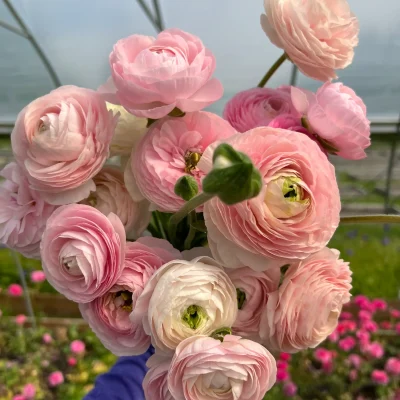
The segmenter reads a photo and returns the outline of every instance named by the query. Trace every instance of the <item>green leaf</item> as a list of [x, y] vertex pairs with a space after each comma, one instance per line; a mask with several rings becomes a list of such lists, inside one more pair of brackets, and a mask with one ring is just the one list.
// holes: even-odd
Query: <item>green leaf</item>
[[186, 201], [188, 201], [194, 197], [198, 194], [198, 186], [197, 182], [193, 177], [189, 175], [184, 175], [186, 176], [181, 177], [177, 182], [174, 189], [175, 193]]

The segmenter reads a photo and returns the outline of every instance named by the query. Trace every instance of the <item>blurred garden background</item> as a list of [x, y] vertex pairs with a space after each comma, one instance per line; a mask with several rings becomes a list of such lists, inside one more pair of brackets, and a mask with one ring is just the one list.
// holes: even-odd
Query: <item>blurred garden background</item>
[[[123, 0], [113, 7], [107, 0], [96, 0], [96, 8], [80, 1], [56, 2], [49, 0], [0, 0], [0, 46], [4, 56], [0, 61], [0, 169], [12, 159], [9, 136], [18, 111], [35, 98], [46, 93], [59, 82], [97, 88], [108, 76], [107, 58], [113, 43], [122, 37], [135, 33], [154, 35], [161, 25], [180, 27], [199, 35], [217, 56], [217, 75], [226, 88], [226, 96], [211, 109], [220, 114], [226, 101], [236, 92], [254, 86], [280, 52], [269, 43], [257, 22], [262, 11], [262, 1], [248, 3], [243, 1], [209, 0], [188, 6], [183, 0], [147, 1]], [[291, 356], [284, 354], [278, 355], [278, 384], [266, 399], [348, 400], [379, 399], [400, 400], [400, 225], [374, 225], [340, 226], [329, 246], [340, 250], [343, 258], [350, 262], [353, 273], [353, 302], [344, 310], [337, 331], [318, 349]], [[42, 275], [40, 262], [23, 258], [4, 248], [0, 248], [0, 400], [22, 400], [81, 399], [91, 388], [97, 375], [106, 372], [115, 361], [115, 357], [103, 347], [80, 317], [78, 308], [55, 292]], [[372, 145], [365, 160], [354, 162], [333, 158], [341, 191], [343, 215], [388, 213], [397, 215], [400, 211], [400, 81], [397, 74], [400, 69], [400, 29], [397, 23], [400, 17], [400, 6], [397, 1], [387, 0], [386, 6], [378, 9], [374, 0], [349, 0], [350, 4], [361, 21], [360, 46], [353, 65], [340, 76], [341, 80], [353, 88], [366, 102], [372, 125]], [[316, 89], [316, 83], [301, 76], [287, 63], [271, 81], [272, 87], [289, 83], [312, 89]], [[33, 36], [49, 65], [38, 54], [26, 34]], [[245, 57], [237, 57], [237, 47], [248, 53]], [[19, 24], [15, 12], [25, 25]], [[157, 3], [162, 12], [157, 14]]]

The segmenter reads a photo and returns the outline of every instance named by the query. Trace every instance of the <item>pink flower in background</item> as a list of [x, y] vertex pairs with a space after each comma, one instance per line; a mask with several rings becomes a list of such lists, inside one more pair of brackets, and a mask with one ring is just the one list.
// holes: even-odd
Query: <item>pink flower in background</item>
[[171, 359], [153, 355], [148, 361], [146, 365], [149, 369], [143, 381], [143, 388], [145, 395], [145, 399], [170, 400], [174, 400], [174, 398], [171, 394], [168, 387], [168, 371], [171, 363]]
[[343, 320], [341, 321], [340, 321], [337, 327], [337, 332], [341, 335], [345, 334], [347, 332], [352, 332], [356, 330], [357, 328], [357, 324], [355, 321], [351, 320]]
[[396, 319], [400, 318], [400, 310], [392, 309], [391, 311], [390, 309], [390, 313], [391, 317]]
[[52, 342], [53, 340], [52, 336], [48, 333], [44, 333], [46, 334], [43, 334], [42, 339], [45, 344], [48, 344]]
[[284, 361], [290, 361], [291, 357], [292, 357], [291, 354], [283, 352], [281, 352], [279, 356], [280, 359]]
[[[225, 141], [239, 151], [246, 153], [260, 170], [264, 185], [259, 196], [235, 205], [226, 205], [216, 197], [207, 202], [204, 207], [205, 222], [208, 229], [209, 245], [214, 257], [228, 268], [247, 266], [255, 270], [265, 270], [291, 263], [296, 259], [304, 259], [309, 255], [322, 249], [332, 236], [339, 222], [340, 200], [334, 169], [317, 145], [307, 137], [294, 132], [266, 127], [261, 127], [229, 138]], [[206, 172], [212, 169], [213, 145], [208, 148], [200, 160], [199, 168]], [[292, 187], [291, 195], [287, 195], [287, 186]]]
[[20, 314], [15, 317], [15, 322], [16, 324], [21, 326], [24, 325], [27, 320], [27, 317], [25, 315], [21, 314]]
[[364, 310], [360, 310], [358, 314], [358, 316], [359, 320], [363, 321], [367, 321], [372, 320], [373, 316], [372, 315], [369, 311]]
[[361, 324], [361, 329], [369, 332], [374, 333], [378, 330], [378, 326], [377, 323], [371, 320], [367, 321], [363, 321]]
[[359, 25], [346, 0], [316, 0], [311, 4], [307, 2], [299, 2], [292, 0], [264, 0], [265, 12], [261, 17], [261, 24], [264, 31], [274, 45], [283, 49], [291, 60], [305, 75], [317, 80], [326, 81], [336, 78], [336, 69], [343, 69], [352, 63], [354, 55], [354, 48], [358, 43]]
[[21, 394], [19, 394], [15, 396], [14, 395], [13, 400], [28, 400]]
[[36, 283], [40, 283], [45, 281], [46, 280], [46, 276], [44, 272], [40, 270], [36, 270], [38, 271], [33, 271], [30, 276], [32, 282]]
[[126, 109], [136, 116], [157, 119], [164, 117], [176, 108], [184, 112], [191, 112], [198, 111], [208, 106], [221, 98], [223, 93], [223, 88], [220, 82], [212, 77], [216, 64], [214, 55], [206, 48], [198, 37], [177, 29], [166, 29], [155, 38], [141, 35], [133, 35], [120, 40], [115, 44], [110, 56], [110, 62], [112, 77], [117, 90], [117, 98]]
[[30, 188], [26, 177], [22, 168], [14, 162], [5, 166], [0, 175], [5, 179], [0, 185], [0, 242], [12, 249], [30, 258], [40, 258], [40, 242], [47, 220], [55, 209], [55, 206], [50, 205], [43, 200], [40, 193]]
[[366, 351], [371, 357], [379, 359], [383, 357], [384, 353], [384, 349], [382, 345], [378, 342], [371, 342], [368, 346]]
[[355, 304], [361, 308], [364, 309], [366, 309], [365, 306], [370, 304], [371, 303], [368, 297], [367, 297], [363, 295], [358, 295], [354, 297], [353, 302]]
[[354, 382], [355, 381], [358, 379], [358, 371], [354, 369], [349, 372], [349, 379]]
[[352, 320], [353, 318], [353, 314], [349, 312], [343, 311], [342, 312], [339, 317], [339, 319], [344, 320]]
[[359, 339], [360, 343], [369, 343], [370, 339], [370, 333], [367, 331], [362, 330], [358, 330], [356, 333], [356, 337]]
[[41, 243], [41, 253], [44, 271], [49, 282], [61, 293], [71, 300], [80, 303], [89, 302], [107, 293], [118, 279], [122, 272], [125, 252], [125, 230], [119, 218], [112, 213], [106, 217], [99, 211], [89, 206], [76, 204], [58, 208], [48, 221]]
[[348, 352], [352, 350], [355, 346], [356, 345], [356, 341], [353, 337], [349, 336], [348, 337], [341, 339], [338, 344], [339, 348], [344, 351]]
[[260, 326], [260, 335], [266, 348], [294, 353], [303, 349], [315, 347], [334, 331], [337, 325], [342, 306], [350, 300], [351, 278], [351, 272], [347, 263], [339, 259], [339, 251], [326, 248], [302, 261], [289, 267], [279, 288], [276, 292], [270, 293], [268, 302], [263, 314]]
[[55, 387], [58, 386], [64, 382], [64, 377], [62, 372], [60, 371], [54, 371], [56, 372], [52, 372], [48, 377], [48, 382], [51, 387]]
[[282, 382], [286, 381], [290, 379], [290, 376], [288, 371], [284, 369], [279, 369], [277, 370], [276, 381], [278, 382]]
[[377, 298], [377, 299], [372, 300], [372, 304], [375, 310], [379, 310], [383, 311], [387, 309], [387, 302], [385, 300]]
[[149, 204], [146, 200], [134, 201], [128, 191], [125, 185], [123, 172], [119, 168], [111, 166], [106, 166], [93, 178], [96, 188], [87, 199], [83, 200], [80, 204], [86, 204], [94, 207], [106, 216], [112, 213], [118, 216], [125, 228], [127, 235], [131, 238], [136, 239], [141, 235], [148, 225], [150, 221], [151, 213], [149, 210]]
[[329, 336], [328, 334], [328, 340], [331, 342], [336, 343], [339, 339], [340, 336], [336, 328]]
[[42, 97], [35, 100], [22, 110], [18, 116], [11, 138], [13, 151], [16, 161], [24, 170], [29, 181], [31, 189], [41, 192], [42, 197], [49, 203], [59, 205], [77, 202], [89, 196], [90, 192], [96, 189], [92, 179], [102, 167], [109, 154], [109, 146], [114, 133], [117, 120], [107, 109], [106, 104], [100, 94], [88, 89], [81, 88], [74, 86], [63, 86]]
[[383, 321], [380, 323], [380, 327], [384, 330], [391, 330], [393, 326], [391, 322], [389, 321]]
[[7, 290], [8, 294], [11, 296], [15, 297], [19, 297], [23, 295], [23, 289], [21, 285], [17, 284], [10, 284]]
[[[281, 88], [274, 89], [268, 88], [254, 88], [237, 93], [232, 99], [227, 102], [222, 116], [238, 131], [242, 133], [257, 127], [267, 126], [277, 117], [283, 114], [288, 116], [297, 118], [298, 123], [294, 125], [301, 125], [300, 120], [300, 115], [296, 110], [292, 104], [290, 92]], [[279, 128], [281, 126], [274, 126]]]
[[32, 399], [35, 397], [36, 391], [35, 385], [31, 383], [29, 383], [25, 385], [22, 392], [23, 396], [28, 400]]
[[280, 282], [281, 274], [279, 269], [274, 269], [269, 271], [259, 272], [246, 267], [245, 268], [233, 269], [226, 268], [225, 271], [235, 286], [238, 294], [238, 304], [239, 308], [237, 318], [232, 327], [233, 333], [236, 335], [259, 341], [259, 330], [262, 313], [268, 302], [269, 294], [277, 290]]
[[69, 366], [73, 366], [77, 365], [77, 359], [73, 357], [69, 357], [67, 361], [67, 362]]
[[146, 284], [156, 270], [166, 263], [175, 259], [181, 259], [181, 253], [165, 240], [149, 237], [143, 237], [134, 242], [127, 242], [126, 247], [126, 253], [122, 274], [111, 289], [105, 294], [86, 304], [79, 305], [82, 316], [89, 324], [91, 328], [107, 349], [120, 356], [145, 353], [150, 344], [150, 337], [144, 332], [142, 324], [134, 324], [130, 319], [131, 312], [135, 309], [137, 300], [143, 291]]
[[285, 396], [290, 397], [294, 397], [297, 393], [297, 386], [292, 382], [286, 382], [283, 387], [283, 392]]
[[374, 370], [371, 374], [372, 381], [378, 384], [387, 385], [389, 382], [389, 378], [385, 371], [381, 370]]
[[370, 146], [371, 142], [370, 137], [370, 122], [367, 117], [366, 111], [366, 107], [361, 98], [350, 88], [340, 83], [336, 83], [332, 84], [327, 81], [315, 94], [293, 87], [292, 90], [292, 101], [298, 112], [305, 116], [312, 133], [316, 134], [332, 148], [330, 152], [347, 159], [356, 160], [362, 159], [366, 157], [365, 149]]
[[211, 144], [218, 140], [222, 141], [235, 134], [235, 130], [226, 121], [214, 114], [206, 112], [186, 114], [183, 118], [166, 118], [152, 125], [147, 133], [138, 144], [136, 151], [132, 154], [131, 167], [138, 186], [143, 195], [159, 210], [165, 212], [177, 211], [186, 201], [174, 193], [174, 187], [179, 178], [189, 175], [195, 178], [201, 191], [201, 181], [205, 174], [198, 166], [198, 162], [206, 148]]
[[71, 342], [70, 347], [71, 352], [79, 355], [84, 353], [86, 347], [84, 342], [80, 340], [75, 340]]
[[314, 351], [314, 358], [323, 364], [326, 364], [331, 362], [333, 358], [333, 355], [331, 351], [327, 349], [320, 347]]
[[354, 368], [359, 369], [363, 361], [363, 359], [357, 354], [350, 354], [348, 357], [348, 361]]
[[287, 361], [281, 360], [277, 360], [276, 363], [278, 371], [280, 369], [288, 370], [289, 368], [289, 363], [288, 365]]
[[385, 368], [386, 372], [394, 376], [400, 376], [400, 359], [398, 358], [392, 357], [388, 359], [385, 365]]
[[324, 373], [329, 374], [333, 372], [334, 366], [333, 362], [331, 361], [329, 361], [325, 363], [322, 363], [322, 369]]
[[[174, 400], [199, 400], [207, 398], [220, 400], [234, 398], [245, 400], [262, 400], [266, 392], [270, 390], [276, 381], [276, 367], [274, 358], [264, 347], [255, 342], [227, 334], [222, 342], [206, 336], [193, 336], [180, 343], [176, 350], [168, 375], [168, 385]], [[207, 397], [202, 394], [207, 392]], [[233, 375], [236, 379], [230, 379]]]
[[395, 327], [395, 331], [399, 334], [400, 334], [400, 323], [397, 323]]

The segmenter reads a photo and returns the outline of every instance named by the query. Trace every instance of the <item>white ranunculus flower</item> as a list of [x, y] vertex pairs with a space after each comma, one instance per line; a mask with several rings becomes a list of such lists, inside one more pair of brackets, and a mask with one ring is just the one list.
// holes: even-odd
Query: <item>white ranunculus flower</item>
[[191, 261], [175, 260], [168, 263], [158, 270], [147, 283], [145, 289], [138, 299], [135, 309], [131, 315], [132, 320], [136, 322], [142, 321], [145, 330], [152, 338], [152, 343], [160, 352], [172, 354], [181, 341], [195, 335], [210, 335], [218, 329], [232, 327], [237, 317], [237, 296], [235, 287], [221, 266], [209, 257], [198, 257]]

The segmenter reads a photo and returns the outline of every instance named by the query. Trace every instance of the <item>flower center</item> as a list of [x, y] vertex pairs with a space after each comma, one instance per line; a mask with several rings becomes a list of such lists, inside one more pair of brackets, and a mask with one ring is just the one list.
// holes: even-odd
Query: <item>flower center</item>
[[123, 310], [128, 312], [132, 312], [132, 302], [133, 304], [132, 297], [132, 293], [127, 290], [123, 290], [125, 291], [120, 291], [115, 293], [115, 299], [114, 301], [115, 305]]
[[62, 265], [66, 268], [69, 273], [69, 274], [77, 276], [78, 275], [82, 275], [82, 273], [79, 267], [77, 260], [75, 256], [70, 256], [66, 257], [63, 257], [62, 260]]
[[203, 321], [207, 319], [207, 314], [203, 308], [199, 306], [195, 305], [190, 305], [185, 311], [182, 316], [182, 319], [185, 324], [189, 326], [192, 330], [196, 330], [201, 325]]
[[188, 173], [192, 173], [197, 167], [197, 165], [201, 158], [202, 154], [203, 153], [197, 152], [188, 151], [185, 155], [184, 160], [185, 158], [185, 172]]
[[310, 201], [307, 192], [304, 188], [304, 184], [301, 179], [295, 176], [280, 176], [270, 182], [267, 186], [265, 197], [265, 203], [272, 213], [277, 218], [284, 219], [293, 217], [299, 214], [308, 208]]
[[244, 304], [246, 300], [246, 293], [243, 291], [237, 288], [236, 289], [238, 305], [238, 309], [240, 310], [242, 309]]

